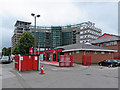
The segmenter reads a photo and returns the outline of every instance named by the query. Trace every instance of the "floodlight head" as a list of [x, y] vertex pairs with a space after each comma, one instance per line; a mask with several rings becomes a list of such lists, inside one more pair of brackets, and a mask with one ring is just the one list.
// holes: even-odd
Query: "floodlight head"
[[40, 15], [37, 15], [37, 17], [40, 17]]
[[35, 14], [33, 13], [31, 13], [31, 16], [35, 16]]

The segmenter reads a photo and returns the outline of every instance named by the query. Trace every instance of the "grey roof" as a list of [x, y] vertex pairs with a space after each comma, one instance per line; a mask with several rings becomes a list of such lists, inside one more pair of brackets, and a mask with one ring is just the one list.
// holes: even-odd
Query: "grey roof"
[[102, 38], [95, 40], [91, 41], [92, 44], [105, 42], [115, 41], [120, 40], [120, 36], [110, 36], [112, 37]]
[[15, 24], [16, 27], [18, 23], [22, 23], [31, 24], [31, 22], [29, 22], [17, 20]]
[[83, 44], [74, 44], [63, 46], [57, 47], [56, 49], [62, 48], [63, 50], [63, 52], [70, 51], [82, 50], [86, 50], [97, 51], [106, 51], [117, 52], [117, 50], [112, 50], [101, 47], [89, 44], [85, 44], [81, 43]]

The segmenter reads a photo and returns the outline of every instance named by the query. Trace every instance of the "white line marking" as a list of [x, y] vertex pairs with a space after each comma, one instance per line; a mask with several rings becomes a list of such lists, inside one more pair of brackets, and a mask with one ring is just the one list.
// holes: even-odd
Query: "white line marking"
[[21, 74], [17, 72], [19, 76], [23, 77], [22, 76]]

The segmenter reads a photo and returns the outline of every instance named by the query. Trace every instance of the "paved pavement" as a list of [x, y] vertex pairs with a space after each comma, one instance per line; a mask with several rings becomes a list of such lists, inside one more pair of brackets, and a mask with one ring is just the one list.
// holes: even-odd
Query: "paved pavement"
[[2, 75], [0, 73], [0, 78], [2, 77], [2, 87], [5, 88], [118, 88], [118, 66], [117, 68], [113, 68], [103, 67], [103, 69], [100, 69], [100, 67], [96, 65], [90, 66], [83, 66], [79, 64], [74, 64], [73, 67], [59, 67], [51, 65], [45, 64], [43, 64], [45, 73], [46, 74], [42, 75], [41, 76], [40, 71], [25, 71], [19, 72], [19, 71], [14, 69], [12, 63], [10, 64], [3, 64], [2, 67]]

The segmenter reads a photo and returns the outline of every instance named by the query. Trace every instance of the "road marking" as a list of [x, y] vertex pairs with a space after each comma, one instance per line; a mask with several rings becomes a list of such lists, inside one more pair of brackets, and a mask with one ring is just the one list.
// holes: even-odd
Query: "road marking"
[[12, 70], [11, 73], [12, 71], [14, 75], [15, 73], [17, 80], [18, 78], [18, 81], [21, 85], [23, 88], [33, 88], [26, 82], [25, 81], [20, 73]]
[[19, 72], [17, 72], [19, 76], [23, 77], [22, 76]]

